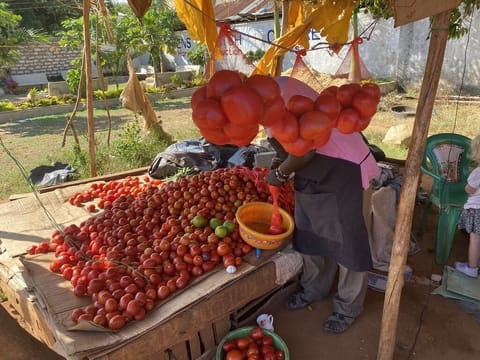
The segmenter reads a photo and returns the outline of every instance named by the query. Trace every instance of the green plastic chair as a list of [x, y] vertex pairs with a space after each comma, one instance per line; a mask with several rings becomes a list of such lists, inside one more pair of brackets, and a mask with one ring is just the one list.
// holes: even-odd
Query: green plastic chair
[[438, 207], [439, 211], [439, 216], [435, 249], [435, 260], [437, 264], [446, 264], [448, 260], [459, 218], [464, 205], [467, 199], [467, 195], [465, 191], [465, 187], [470, 170], [469, 151], [471, 139], [462, 135], [450, 133], [442, 133], [428, 137], [424, 156], [421, 167], [421, 171], [433, 178], [432, 190], [425, 205], [420, 233], [423, 234], [427, 223], [432, 204]]

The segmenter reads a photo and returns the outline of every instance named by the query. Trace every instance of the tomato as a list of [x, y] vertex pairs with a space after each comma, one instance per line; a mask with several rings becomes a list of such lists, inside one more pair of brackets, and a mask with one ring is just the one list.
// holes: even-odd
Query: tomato
[[299, 126], [298, 121], [294, 114], [287, 111], [281, 121], [278, 122], [273, 126], [270, 129], [273, 136], [275, 138], [281, 143], [286, 142], [293, 142], [298, 138], [299, 134]]
[[288, 100], [287, 105], [287, 110], [291, 112], [294, 116], [299, 116], [306, 112], [311, 111], [314, 109], [314, 101], [308, 97], [301, 95], [296, 94], [298, 95], [294, 95]]
[[338, 90], [338, 86], [333, 85], [333, 86], [328, 87], [321, 91], [320, 95], [328, 95], [336, 97], [337, 95]]
[[240, 147], [249, 145], [253, 139], [257, 136], [259, 130], [258, 123], [252, 124], [242, 125], [238, 125], [230, 122], [225, 125], [224, 130], [225, 136], [229, 138], [229, 143], [236, 145]]
[[260, 124], [266, 127], [273, 125], [278, 121], [283, 118], [286, 111], [285, 103], [282, 97], [279, 96], [275, 98], [264, 103], [264, 110], [263, 115], [259, 121]]
[[242, 84], [242, 77], [238, 71], [226, 70], [219, 70], [211, 77], [207, 85], [206, 94], [208, 98], [212, 98], [219, 99], [226, 92], [233, 87]]
[[194, 112], [199, 102], [207, 98], [207, 86], [203, 86], [195, 90], [195, 91], [192, 95], [190, 103], [191, 104], [191, 108]]
[[219, 102], [215, 100], [211, 99], [206, 99], [199, 102], [195, 108], [192, 113], [192, 119], [196, 126], [202, 129], [213, 129], [222, 128], [227, 122], [227, 118]]
[[125, 319], [125, 317], [121, 315], [115, 315], [110, 319], [108, 323], [108, 327], [112, 330], [118, 330], [124, 327], [126, 322]]
[[261, 97], [264, 102], [268, 102], [280, 96], [281, 91], [279, 86], [277, 82], [271, 77], [266, 75], [256, 74], [249, 77], [245, 80], [245, 84], [251, 87], [257, 91]]
[[227, 340], [223, 343], [222, 347], [225, 352], [228, 352], [232, 350], [236, 349], [236, 344], [234, 340]]
[[351, 108], [347, 108], [342, 110], [338, 118], [337, 123], [337, 128], [341, 133], [346, 134], [350, 134], [356, 131], [360, 117], [358, 113], [355, 109]]
[[377, 102], [379, 102], [381, 97], [381, 93], [380, 89], [378, 85], [374, 83], [364, 83], [362, 86], [362, 91], [366, 92], [372, 96], [375, 100]]
[[253, 89], [245, 85], [239, 85], [232, 88], [221, 97], [221, 106], [229, 121], [235, 124], [240, 125], [258, 124], [258, 123], [262, 116], [263, 112], [263, 101], [259, 94]]
[[357, 127], [355, 131], [360, 132], [367, 128], [370, 123], [371, 119], [372, 118], [364, 118], [360, 117], [358, 122]]
[[241, 351], [237, 349], [235, 349], [226, 353], [225, 360], [243, 360], [243, 355]]
[[342, 108], [340, 103], [335, 96], [327, 94], [322, 94], [317, 97], [314, 103], [314, 109], [322, 112], [329, 117], [332, 121], [336, 121], [340, 112]]
[[238, 349], [242, 350], [247, 349], [251, 341], [248, 337], [240, 337], [242, 338], [237, 338], [235, 342]]
[[368, 93], [362, 90], [354, 95], [352, 102], [352, 107], [357, 110], [360, 116], [364, 118], [371, 118], [377, 111], [377, 107], [378, 103], [375, 98], [374, 98]]
[[353, 97], [361, 88], [360, 84], [356, 83], [350, 83], [342, 85], [338, 88], [337, 94], [336, 96], [339, 101], [343, 107], [347, 107], [351, 106], [353, 99]]
[[281, 350], [276, 350], [275, 352], [276, 360], [283, 360], [285, 359], [285, 355], [283, 351]]
[[222, 128], [212, 129], [199, 128], [201, 135], [208, 141], [213, 144], [218, 145], [226, 145], [230, 143], [230, 140], [226, 135]]
[[314, 141], [305, 139], [300, 136], [294, 141], [292, 142], [282, 142], [281, 145], [283, 146], [284, 150], [288, 152], [290, 154], [297, 156], [303, 156], [309, 151], [313, 149], [313, 142]]
[[318, 111], [310, 111], [302, 115], [299, 120], [299, 133], [302, 138], [309, 140], [314, 140], [318, 138], [325, 138], [327, 135], [327, 141], [332, 128], [332, 122], [330, 118], [322, 112]]
[[263, 333], [263, 329], [260, 327], [254, 327], [250, 332], [250, 336], [253, 340], [257, 340], [262, 339], [264, 335]]

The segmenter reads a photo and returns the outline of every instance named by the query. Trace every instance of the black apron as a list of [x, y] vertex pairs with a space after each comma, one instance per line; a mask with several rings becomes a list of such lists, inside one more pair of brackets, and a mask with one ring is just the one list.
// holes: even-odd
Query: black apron
[[294, 181], [295, 189], [295, 217], [296, 227], [293, 242], [294, 248], [301, 253], [309, 255], [317, 255], [334, 258], [340, 264], [353, 271], [366, 271], [372, 269], [372, 264], [368, 236], [363, 216], [363, 192], [360, 165], [341, 159], [316, 154], [304, 168], [296, 172]]

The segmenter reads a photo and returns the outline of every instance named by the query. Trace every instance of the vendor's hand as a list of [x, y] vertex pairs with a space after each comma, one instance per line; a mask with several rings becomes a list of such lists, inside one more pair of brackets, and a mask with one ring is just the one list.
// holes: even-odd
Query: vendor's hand
[[275, 172], [275, 169], [269, 170], [265, 178], [265, 179], [267, 183], [274, 186], [281, 187], [283, 184], [283, 182], [279, 180], [276, 176]]

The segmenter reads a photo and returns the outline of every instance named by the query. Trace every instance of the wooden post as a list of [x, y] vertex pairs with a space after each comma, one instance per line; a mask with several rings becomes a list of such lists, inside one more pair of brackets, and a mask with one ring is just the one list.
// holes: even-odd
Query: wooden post
[[90, 168], [90, 175], [93, 177], [97, 175], [96, 168], [95, 143], [95, 132], [93, 106], [93, 93], [92, 72], [91, 55], [90, 32], [90, 20], [89, 16], [90, 12], [90, 0], [83, 0], [83, 14], [84, 24], [83, 28], [84, 32], [84, 45], [85, 53], [84, 51], [86, 75], [86, 95], [87, 117], [88, 141]]
[[407, 256], [417, 189], [420, 176], [420, 168], [429, 128], [430, 120], [441, 72], [448, 33], [449, 20], [451, 11], [449, 10], [434, 16], [430, 41], [428, 56], [417, 108], [411, 143], [406, 162], [405, 173], [399, 203], [390, 265], [384, 303], [380, 336], [377, 356], [377, 360], [389, 360], [393, 359], [396, 337], [397, 323], [401, 293], [404, 282], [404, 267]]

